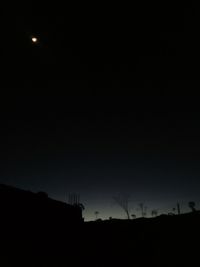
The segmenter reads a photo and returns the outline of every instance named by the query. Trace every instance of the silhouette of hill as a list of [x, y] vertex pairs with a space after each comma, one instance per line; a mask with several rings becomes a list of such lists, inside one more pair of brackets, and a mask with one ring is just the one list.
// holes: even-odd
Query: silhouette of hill
[[196, 266], [195, 261], [198, 260], [198, 242], [200, 235], [199, 225], [200, 223], [200, 212], [196, 211], [191, 213], [172, 216], [167, 215], [163, 215], [153, 218], [142, 218], [131, 220], [124, 220], [114, 219], [102, 221], [87, 222], [83, 223], [81, 211], [79, 207], [69, 205], [49, 198], [46, 193], [41, 192], [37, 194], [7, 186], [0, 185], [0, 210], [1, 218], [0, 222], [1, 236], [0, 242], [1, 248], [0, 266], [7, 266], [79, 266], [124, 266], [128, 265], [133, 266], [186, 266]]

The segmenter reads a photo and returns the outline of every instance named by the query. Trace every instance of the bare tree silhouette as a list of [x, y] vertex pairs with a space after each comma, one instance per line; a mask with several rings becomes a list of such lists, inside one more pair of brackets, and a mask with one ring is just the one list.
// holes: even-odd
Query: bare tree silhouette
[[174, 215], [175, 215], [176, 209], [174, 206], [172, 209], [172, 212], [170, 212]]
[[96, 219], [97, 221], [99, 213], [98, 211], [97, 211], [94, 212]]
[[126, 213], [127, 219], [130, 219], [130, 209], [129, 207], [130, 197], [125, 195], [119, 195], [112, 198], [114, 199], [114, 200], [124, 211]]
[[193, 211], [191, 212], [195, 212], [196, 210], [195, 205], [196, 207], [196, 203], [194, 201], [190, 201], [188, 204], [189, 208]]
[[177, 212], [179, 216], [181, 214], [180, 205], [181, 204], [177, 203]]
[[151, 211], [151, 213], [152, 217], [156, 217], [158, 215], [158, 211], [155, 209]]
[[134, 214], [131, 215], [132, 219], [136, 219], [136, 215]]
[[145, 217], [147, 213], [147, 208], [148, 207], [144, 206], [144, 203], [140, 203], [139, 205], [139, 209], [140, 207], [142, 217]]

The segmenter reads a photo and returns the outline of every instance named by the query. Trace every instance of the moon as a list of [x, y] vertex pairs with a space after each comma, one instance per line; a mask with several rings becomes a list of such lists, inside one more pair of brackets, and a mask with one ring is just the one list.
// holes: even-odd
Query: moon
[[31, 39], [33, 43], [36, 43], [34, 44], [38, 43], [38, 38], [36, 37], [32, 37]]

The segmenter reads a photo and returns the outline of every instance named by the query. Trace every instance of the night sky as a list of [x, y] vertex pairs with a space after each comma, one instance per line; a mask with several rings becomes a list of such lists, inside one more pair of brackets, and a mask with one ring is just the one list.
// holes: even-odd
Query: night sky
[[[198, 208], [200, 204], [199, 190], [200, 186], [200, 114], [198, 110], [199, 102], [199, 20], [195, 5], [192, 2], [186, 6], [165, 5], [155, 6], [151, 3], [145, 6], [140, 4], [131, 7], [125, 6], [104, 6], [103, 4], [94, 6], [63, 6], [58, 4], [43, 6], [30, 5], [24, 6], [3, 6], [1, 41], [1, 89], [0, 174], [0, 182], [34, 191], [46, 191], [50, 196], [67, 202], [69, 193], [79, 193], [86, 208], [84, 214], [86, 220], [95, 219], [94, 211], [99, 211], [101, 218], [115, 217], [124, 218], [123, 212], [114, 202], [113, 197], [120, 194], [130, 196], [132, 213], [139, 215], [138, 204], [144, 201], [150, 215], [152, 209], [158, 209], [160, 213], [171, 212], [179, 201], [183, 212], [188, 211], [187, 204], [190, 200], [195, 201]], [[37, 43], [32, 42], [33, 37], [37, 38]]]

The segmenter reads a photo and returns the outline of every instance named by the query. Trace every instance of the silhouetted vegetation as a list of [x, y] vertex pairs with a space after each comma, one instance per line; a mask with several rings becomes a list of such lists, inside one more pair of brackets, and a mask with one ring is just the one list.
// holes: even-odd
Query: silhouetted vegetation
[[[1, 237], [0, 241], [1, 249], [0, 266], [34, 266], [41, 267], [45, 266], [60, 267], [66, 266], [81, 267], [86, 265], [90, 267], [97, 266], [131, 266], [134, 258], [134, 266], [196, 266], [196, 260], [198, 260], [198, 247], [195, 243], [199, 240], [200, 234], [199, 226], [200, 220], [200, 213], [195, 208], [195, 203], [191, 201], [189, 205], [194, 212], [190, 213], [171, 216], [165, 215], [158, 216], [157, 209], [152, 210], [152, 218], [136, 218], [135, 213], [130, 216], [135, 220], [123, 220], [110, 218], [104, 221], [96, 217], [97, 220], [90, 222], [83, 222], [82, 215], [82, 209], [77, 201], [72, 205], [60, 202], [49, 198], [46, 193], [41, 193], [36, 194], [11, 187], [4, 186], [0, 186]], [[99, 215], [99, 211], [95, 211], [95, 216]]]
[[151, 213], [152, 217], [156, 217], [158, 215], [158, 211], [155, 209], [151, 211]]
[[181, 204], [177, 203], [177, 213], [180, 215], [181, 214], [180, 205]]
[[144, 206], [144, 203], [140, 203], [139, 206], [139, 207], [141, 211], [141, 215], [142, 217], [146, 217], [147, 213], [147, 208], [148, 207]]
[[134, 214], [131, 215], [132, 219], [136, 219], [136, 215]]
[[196, 203], [194, 201], [190, 201], [188, 204], [189, 208], [193, 211], [191, 212], [196, 212], [196, 207], [195, 209]]
[[129, 204], [130, 200], [129, 196], [123, 195], [119, 195], [114, 197], [113, 196], [114, 201], [121, 207], [126, 214], [128, 220], [129, 218], [130, 220], [130, 209]]
[[97, 221], [99, 213], [98, 211], [97, 211], [94, 212], [96, 219]]

